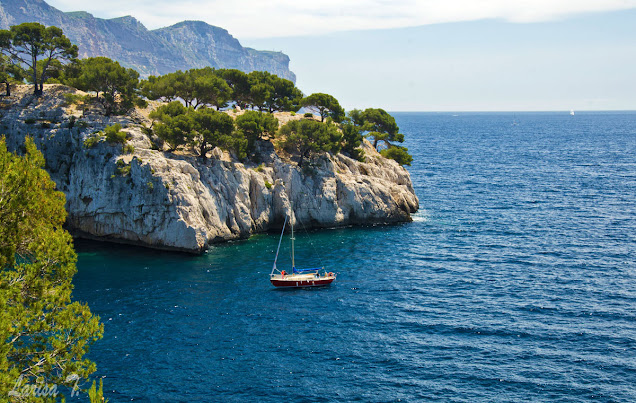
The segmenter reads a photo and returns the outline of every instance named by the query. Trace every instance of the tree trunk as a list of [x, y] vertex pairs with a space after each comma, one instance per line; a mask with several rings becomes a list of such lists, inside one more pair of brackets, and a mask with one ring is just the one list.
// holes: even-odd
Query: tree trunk
[[374, 139], [373, 145], [374, 149], [378, 150], [377, 149], [377, 147], [378, 139]]
[[34, 95], [37, 96], [41, 95], [43, 93], [39, 90], [38, 86], [37, 67], [37, 55], [32, 53], [32, 68], [33, 72], [32, 73], [32, 77], [34, 85]]
[[11, 95], [10, 89], [10, 85], [8, 81], [5, 82], [6, 88], [6, 95], [7, 97]]

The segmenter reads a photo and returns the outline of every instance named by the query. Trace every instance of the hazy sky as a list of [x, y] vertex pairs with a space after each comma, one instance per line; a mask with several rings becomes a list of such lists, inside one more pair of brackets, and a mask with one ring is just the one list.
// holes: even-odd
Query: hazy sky
[[259, 49], [283, 51], [291, 57], [291, 68], [298, 76], [297, 84], [305, 93], [328, 92], [337, 97], [346, 108], [375, 106], [391, 110], [459, 111], [464, 110], [545, 110], [636, 109], [636, 0], [370, 0], [331, 0], [313, 1], [273, 0], [201, 1], [148, 0], [99, 2], [80, 0], [51, 0], [47, 2], [63, 11], [86, 10], [103, 19], [131, 14], [149, 28], [157, 28], [185, 20], [201, 20], [225, 28], [245, 45]]

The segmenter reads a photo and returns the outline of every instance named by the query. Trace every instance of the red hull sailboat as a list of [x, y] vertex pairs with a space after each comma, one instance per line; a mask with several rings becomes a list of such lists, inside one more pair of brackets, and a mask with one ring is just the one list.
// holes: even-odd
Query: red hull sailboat
[[287, 220], [287, 216], [286, 218], [281, 233], [273, 267], [270, 277], [270, 281], [275, 287], [286, 288], [298, 288], [326, 286], [330, 284], [335, 280], [336, 276], [333, 272], [327, 272], [324, 267], [307, 269], [299, 269], [295, 267], [294, 232], [293, 222], [290, 223], [291, 227], [292, 263], [291, 273], [288, 273], [284, 270], [278, 270], [276, 264]]

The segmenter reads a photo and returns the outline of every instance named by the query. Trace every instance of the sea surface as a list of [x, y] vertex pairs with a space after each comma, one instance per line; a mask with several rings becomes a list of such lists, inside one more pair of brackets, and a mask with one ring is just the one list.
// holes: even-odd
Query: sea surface
[[[279, 235], [266, 233], [243, 241], [216, 246], [203, 256], [190, 256], [111, 244], [78, 242], [79, 258], [74, 297], [87, 303], [105, 324], [105, 337], [90, 350], [110, 401], [257, 402], [416, 401], [465, 402], [636, 402], [636, 112], [581, 112], [574, 115], [559, 113], [394, 113], [414, 160], [409, 169], [422, 207], [409, 224], [314, 231], [297, 234], [297, 267], [324, 265], [339, 276], [331, 288], [277, 291], [267, 281]], [[283, 249], [279, 268], [289, 264], [289, 249]]]

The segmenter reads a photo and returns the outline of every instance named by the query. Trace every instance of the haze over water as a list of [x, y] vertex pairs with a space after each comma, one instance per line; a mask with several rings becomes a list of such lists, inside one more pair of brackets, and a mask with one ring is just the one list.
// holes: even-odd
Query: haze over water
[[[329, 289], [280, 291], [267, 281], [279, 235], [269, 234], [213, 247], [208, 254], [196, 257], [115, 245], [78, 242], [80, 254], [74, 298], [87, 302], [105, 324], [105, 338], [95, 344], [90, 355], [104, 379], [105, 396], [113, 401], [398, 401], [567, 401], [636, 402], [636, 203], [636, 112], [578, 113], [572, 117], [565, 113], [517, 113], [459, 114], [395, 113], [396, 118], [415, 160], [409, 169], [422, 207], [410, 224], [316, 231], [298, 234], [297, 266], [311, 267], [322, 264], [339, 276]], [[281, 268], [289, 263], [289, 250], [283, 250]]]

